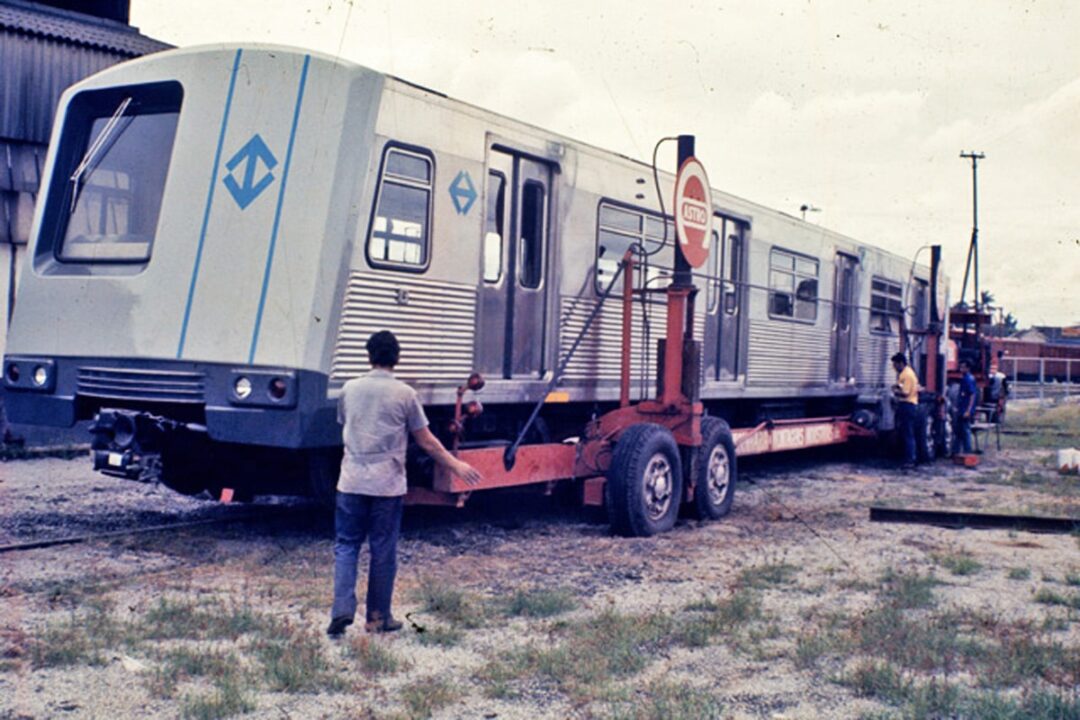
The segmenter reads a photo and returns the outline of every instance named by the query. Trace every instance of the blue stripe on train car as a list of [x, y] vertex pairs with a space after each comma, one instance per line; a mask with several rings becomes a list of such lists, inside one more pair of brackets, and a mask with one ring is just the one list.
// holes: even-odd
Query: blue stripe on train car
[[297, 95], [282, 176], [281, 184], [274, 217], [261, 290], [248, 359], [248, 365], [253, 363], [258, 341], [259, 335], [272, 268], [282, 209], [291, 162], [298, 122], [303, 99], [310, 59], [310, 55], [305, 55]]
[[187, 297], [176, 357], [182, 357], [200, 266], [210, 215], [223, 146], [240, 62], [243, 51], [238, 49], [233, 64], [227, 96], [222, 119], [218, 142], [213, 163], [204, 215], [199, 237], [189, 290]]

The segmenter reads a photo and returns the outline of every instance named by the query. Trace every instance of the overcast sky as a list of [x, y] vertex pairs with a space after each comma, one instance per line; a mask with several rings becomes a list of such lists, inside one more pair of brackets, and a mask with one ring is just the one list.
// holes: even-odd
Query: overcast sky
[[[955, 301], [959, 296], [972, 221], [971, 162], [958, 158], [961, 150], [985, 152], [979, 167], [981, 284], [1025, 326], [1080, 324], [1080, 3], [1067, 0], [750, 1], [669, 3], [637, 1], [547, 0], [540, 2], [465, 0], [190, 1], [131, 0], [131, 22], [152, 37], [181, 46], [217, 42], [267, 42], [320, 50], [445, 92], [455, 97], [639, 159], [648, 159], [657, 138], [692, 132], [713, 186], [797, 216], [803, 203], [822, 208], [807, 219], [910, 258], [924, 244], [941, 243]], [[672, 145], [662, 165], [674, 166]]]

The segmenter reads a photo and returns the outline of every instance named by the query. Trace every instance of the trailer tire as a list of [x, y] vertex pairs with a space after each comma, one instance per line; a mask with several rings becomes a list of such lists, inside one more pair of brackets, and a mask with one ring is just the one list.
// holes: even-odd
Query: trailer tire
[[639, 424], [631, 427], [622, 434], [616, 444], [605, 484], [605, 503], [610, 524], [615, 533], [626, 536], [649, 536], [669, 530], [675, 523], [682, 495], [682, 472], [679, 450], [669, 430], [657, 424]]
[[701, 420], [702, 445], [695, 450], [697, 456], [693, 465], [695, 477], [694, 507], [696, 518], [703, 520], [715, 520], [729, 514], [734, 499], [737, 470], [735, 448], [729, 425], [720, 418], [706, 417]]
[[920, 462], [932, 462], [936, 456], [936, 435], [935, 431], [936, 423], [934, 416], [933, 408], [920, 403], [917, 414], [916, 439], [918, 444], [917, 451], [917, 457]]
[[955, 430], [951, 409], [946, 408], [941, 419], [937, 422], [937, 431], [935, 435], [937, 442], [937, 450], [939, 457], [948, 458], [955, 454], [956, 445]]

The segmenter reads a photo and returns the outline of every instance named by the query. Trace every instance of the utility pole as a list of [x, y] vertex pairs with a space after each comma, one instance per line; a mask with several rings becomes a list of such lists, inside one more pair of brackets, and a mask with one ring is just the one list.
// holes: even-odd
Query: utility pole
[[974, 296], [975, 312], [979, 311], [980, 298], [979, 289], [978, 234], [977, 171], [978, 160], [985, 158], [985, 154], [980, 152], [972, 152], [968, 153], [961, 151], [960, 158], [971, 160], [973, 183], [973, 227], [965, 271], [960, 302], [964, 302], [969, 275], [974, 267]]

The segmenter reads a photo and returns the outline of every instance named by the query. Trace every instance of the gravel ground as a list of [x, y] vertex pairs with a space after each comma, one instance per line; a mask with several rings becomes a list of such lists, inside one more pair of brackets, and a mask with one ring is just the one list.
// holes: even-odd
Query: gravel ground
[[[163, 598], [253, 607], [304, 635], [347, 684], [320, 691], [281, 692], [256, 682], [245, 690], [251, 707], [245, 718], [351, 718], [426, 717], [429, 709], [408, 703], [411, 692], [435, 678], [445, 681], [449, 696], [430, 710], [436, 718], [585, 718], [614, 716], [610, 703], [526, 678], [511, 697], [494, 697], [479, 678], [484, 668], [516, 647], [551, 648], [567, 627], [585, 627], [602, 612], [685, 617], [687, 604], [732, 596], [757, 569], [791, 567], [791, 579], [763, 585], [757, 592], [766, 621], [755, 621], [759, 632], [697, 646], [668, 645], [617, 686], [640, 706], [656, 683], [699, 688], [719, 700], [724, 718], [856, 718], [888, 708], [831, 679], [845, 666], [817, 672], [794, 663], [796, 639], [810, 622], [843, 612], [856, 617], [874, 602], [873, 588], [885, 570], [936, 574], [941, 602], [1005, 620], [1045, 624], [1052, 608], [1032, 601], [1040, 587], [1070, 588], [1063, 578], [1080, 571], [1075, 537], [868, 523], [869, 504], [1011, 512], [1033, 511], [1080, 516], [1080, 494], [1055, 483], [1053, 492], [1023, 483], [998, 484], [986, 478], [1041, 469], [1050, 450], [1009, 450], [989, 454], [976, 471], [939, 463], [908, 476], [875, 459], [852, 459], [846, 450], [746, 463], [732, 515], [714, 524], [685, 520], [664, 536], [644, 539], [614, 538], [595, 511], [561, 509], [549, 500], [514, 501], [462, 511], [409, 510], [401, 546], [396, 610], [432, 634], [446, 628], [457, 633], [455, 641], [434, 645], [413, 629], [370, 641], [402, 662], [396, 672], [360, 672], [352, 655], [363, 634], [350, 629], [350, 641], [334, 644], [322, 637], [331, 587], [331, 541], [328, 521], [296, 503], [298, 522], [285, 527], [232, 525], [106, 540], [0, 555], [0, 718], [221, 717], [230, 713], [200, 714], [192, 699], [210, 694], [212, 676], [183, 678], [173, 694], [153, 690], [163, 648], [185, 647], [185, 641], [114, 643], [92, 661], [59, 666], [36, 662], [33, 648], [64, 622], [83, 622], [87, 608], [101, 606], [118, 623], [145, 618]], [[246, 510], [98, 475], [80, 458], [28, 460], [0, 464], [0, 543], [208, 518]], [[573, 598], [573, 609], [552, 619], [485, 615], [477, 628], [425, 609], [433, 587], [491, 607], [523, 588], [559, 589]], [[1080, 626], [1071, 619], [1057, 625], [1052, 637], [1066, 648], [1080, 647]], [[941, 567], [942, 556], [970, 556], [980, 569], [956, 576]], [[259, 498], [257, 509], [282, 502]], [[236, 639], [223, 650], [242, 648]]]

